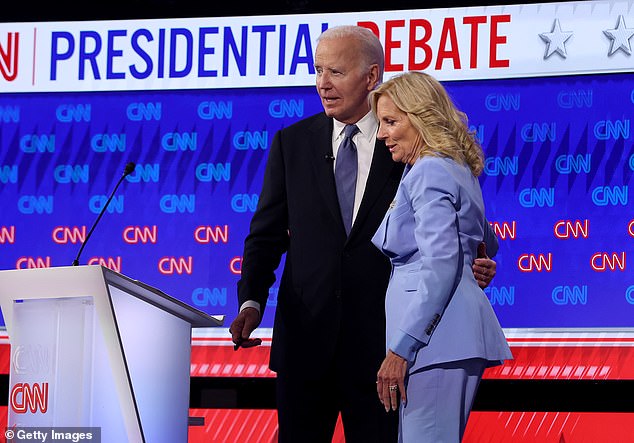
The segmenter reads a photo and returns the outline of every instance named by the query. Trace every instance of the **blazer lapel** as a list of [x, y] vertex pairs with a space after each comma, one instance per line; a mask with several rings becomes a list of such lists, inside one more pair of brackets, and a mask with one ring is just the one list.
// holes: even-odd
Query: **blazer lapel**
[[360, 230], [364, 222], [384, 188], [394, 168], [398, 166], [392, 159], [388, 149], [383, 141], [376, 139], [372, 162], [362, 201], [350, 233], [350, 237]]
[[324, 118], [320, 120], [310, 128], [310, 134], [307, 134], [311, 148], [311, 153], [313, 157], [312, 164], [316, 175], [320, 190], [328, 208], [332, 214], [335, 220], [338, 220], [342, 231], [345, 235], [344, 228], [339, 206], [334, 175], [334, 159], [332, 147], [332, 142], [333, 120], [324, 116]]

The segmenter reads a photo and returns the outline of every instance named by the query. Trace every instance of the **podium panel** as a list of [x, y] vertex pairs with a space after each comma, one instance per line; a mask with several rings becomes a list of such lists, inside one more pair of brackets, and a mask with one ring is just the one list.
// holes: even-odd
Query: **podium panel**
[[[151, 442], [167, 441], [172, 442], [186, 442], [189, 404], [189, 386], [191, 346], [182, 344], [191, 342], [191, 327], [189, 323], [135, 297], [130, 297], [123, 291], [115, 287], [110, 287], [110, 291], [118, 327], [121, 332], [128, 370], [146, 441]], [[156, 405], [164, 405], [168, 407], [157, 408]]]
[[90, 416], [89, 406], [92, 396], [92, 362], [94, 343], [94, 304], [91, 296], [72, 298], [17, 300], [12, 303], [14, 323], [12, 340], [17, 344], [12, 347], [10, 381], [12, 387], [9, 403], [8, 426], [65, 426], [69, 423], [86, 422]]
[[187, 441], [189, 396], [189, 375], [192, 327], [221, 326], [223, 319], [207, 315], [149, 286], [100, 266], [69, 267], [0, 271], [0, 302], [11, 345], [10, 384], [8, 426], [29, 427], [99, 427], [103, 442], [123, 442]]

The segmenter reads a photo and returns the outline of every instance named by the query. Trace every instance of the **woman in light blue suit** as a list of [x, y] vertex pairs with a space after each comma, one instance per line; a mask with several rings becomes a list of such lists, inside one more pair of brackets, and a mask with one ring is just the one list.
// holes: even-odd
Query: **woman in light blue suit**
[[371, 95], [372, 106], [380, 122], [378, 138], [384, 140], [394, 160], [407, 164], [395, 198], [372, 242], [391, 259], [393, 268], [386, 296], [386, 335], [388, 350], [377, 376], [377, 393], [386, 410], [400, 408], [399, 442], [456, 442], [461, 441], [477, 388], [485, 368], [513, 358], [494, 311], [470, 269], [482, 241], [492, 257], [497, 251], [497, 240], [485, 217], [484, 205], [477, 177], [483, 169], [483, 151], [469, 131], [465, 114], [457, 110], [442, 85], [428, 74], [412, 72], [394, 78], [377, 88]]

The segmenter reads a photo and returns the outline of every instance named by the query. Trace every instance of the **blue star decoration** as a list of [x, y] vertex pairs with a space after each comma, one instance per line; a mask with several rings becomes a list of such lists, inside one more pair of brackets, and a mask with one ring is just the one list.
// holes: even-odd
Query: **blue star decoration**
[[623, 15], [619, 15], [617, 27], [614, 29], [603, 30], [604, 34], [611, 40], [611, 44], [608, 56], [611, 56], [621, 49], [624, 52], [629, 56], [632, 52], [629, 40], [634, 36], [634, 28], [627, 28], [625, 24]]
[[569, 31], [562, 31], [560, 23], [558, 19], [555, 19], [552, 28], [551, 32], [539, 34], [540, 38], [548, 44], [544, 56], [544, 60], [548, 59], [552, 54], [557, 53], [563, 58], [567, 58], [567, 53], [565, 45], [566, 41], [573, 36], [573, 32]]

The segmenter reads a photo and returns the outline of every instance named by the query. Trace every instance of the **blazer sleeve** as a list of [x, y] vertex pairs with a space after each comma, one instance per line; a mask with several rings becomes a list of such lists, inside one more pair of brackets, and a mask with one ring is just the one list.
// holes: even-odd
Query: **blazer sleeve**
[[420, 278], [416, 297], [411, 297], [405, 316], [401, 320], [400, 327], [389, 344], [391, 350], [411, 361], [419, 348], [427, 344], [449, 301], [458, 283], [462, 270], [463, 255], [459, 239], [456, 204], [459, 200], [459, 187], [451, 172], [451, 162], [435, 157], [424, 157], [410, 171], [403, 181], [403, 186], [410, 201], [415, 220], [415, 240], [421, 256]]
[[278, 131], [273, 140], [270, 148], [261, 191], [257, 207], [250, 224], [250, 230], [245, 240], [241, 271], [241, 277], [238, 283], [238, 307], [248, 300], [259, 302], [262, 316], [270, 288], [275, 281], [275, 271], [279, 266], [282, 256], [289, 246], [287, 199], [284, 160], [282, 150], [282, 132]]

